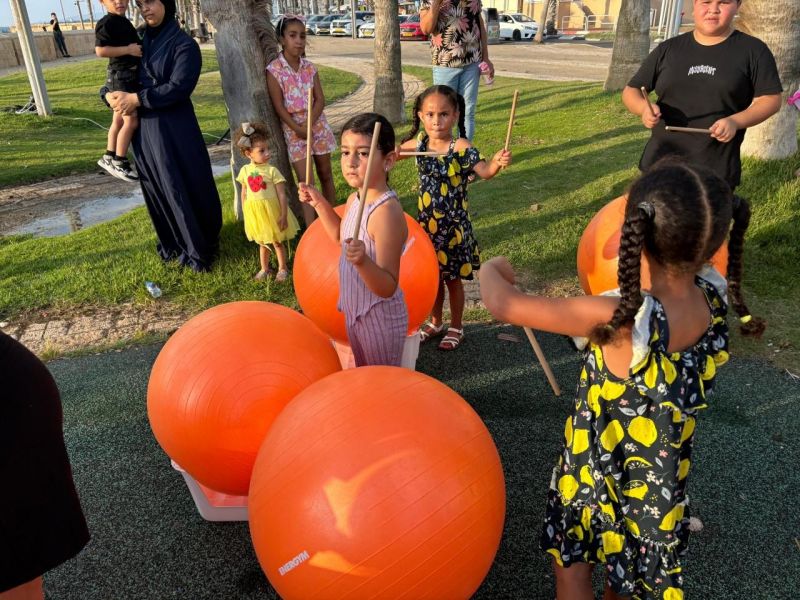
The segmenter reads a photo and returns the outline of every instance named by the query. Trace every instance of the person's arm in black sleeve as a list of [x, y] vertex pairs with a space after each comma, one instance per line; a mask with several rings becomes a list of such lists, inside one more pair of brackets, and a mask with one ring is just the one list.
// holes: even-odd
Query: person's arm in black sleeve
[[146, 108], [155, 109], [166, 107], [189, 99], [198, 81], [202, 64], [201, 53], [196, 43], [187, 43], [179, 46], [176, 50], [171, 75], [169, 81], [141, 90], [138, 94], [140, 104]]
[[642, 95], [641, 88], [643, 87], [649, 92], [655, 88], [659, 64], [663, 55], [663, 44], [651, 52], [642, 64], [637, 72], [622, 91], [622, 102], [632, 114], [640, 116], [645, 127], [651, 129], [658, 123], [661, 117], [661, 112], [657, 103], [652, 103], [652, 114], [649, 105]]

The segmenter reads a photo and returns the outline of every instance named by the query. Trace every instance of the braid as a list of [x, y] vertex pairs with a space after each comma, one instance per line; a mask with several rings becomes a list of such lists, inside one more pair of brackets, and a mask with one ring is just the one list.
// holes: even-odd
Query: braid
[[730, 233], [728, 248], [728, 290], [732, 306], [740, 318], [748, 319], [740, 328], [743, 335], [756, 337], [760, 337], [767, 326], [763, 319], [751, 316], [748, 308], [744, 302], [741, 290], [741, 283], [743, 268], [743, 254], [744, 236], [749, 224], [751, 213], [748, 201], [735, 195], [733, 203], [733, 226]]
[[454, 92], [457, 98], [458, 107], [459, 113], [458, 128], [459, 138], [466, 138], [465, 114], [466, 110], [465, 105], [465, 101], [462, 95], [456, 92]]
[[419, 131], [420, 123], [419, 113], [424, 94], [421, 94], [416, 98], [412, 112], [412, 127], [408, 134], [402, 139], [400, 143], [404, 143], [415, 137]]
[[652, 211], [652, 207], [646, 209], [637, 204], [632, 210], [629, 204], [625, 220], [622, 227], [619, 254], [618, 279], [621, 299], [610, 321], [606, 324], [595, 326], [590, 335], [590, 340], [596, 344], [603, 345], [609, 343], [615, 339], [620, 328], [625, 325], [632, 323], [643, 301], [641, 293], [640, 270], [642, 252], [651, 217], [645, 210]]

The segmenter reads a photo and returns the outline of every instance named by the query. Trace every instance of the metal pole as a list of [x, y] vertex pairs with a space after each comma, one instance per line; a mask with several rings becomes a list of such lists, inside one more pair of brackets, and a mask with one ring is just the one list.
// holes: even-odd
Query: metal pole
[[356, 0], [351, 0], [351, 12], [352, 34], [352, 39], [357, 39], [356, 20]]
[[11, 6], [17, 29], [20, 46], [22, 51], [28, 77], [37, 110], [38, 116], [48, 116], [52, 114], [39, 56], [35, 46], [28, 15], [24, 0], [11, 0]]
[[63, 22], [66, 23], [66, 18], [62, 0], [59, 0], [60, 6], [61, 6]]
[[659, 10], [659, 17], [657, 29], [657, 35], [660, 36], [661, 34], [662, 27], [664, 23], [664, 11], [666, 0], [662, 0]]
[[88, 8], [90, 23], [91, 28], [94, 29], [95, 25], [91, 0], [86, 0]]
[[79, 18], [81, 23], [81, 29], [85, 31], [85, 27], [81, 9], [80, 4], [80, 0], [75, 0], [75, 5], [77, 6], [79, 14]]
[[682, 0], [674, 0], [674, 14], [673, 31], [671, 37], [677, 36], [680, 32], [680, 28], [682, 19], [682, 14], [683, 4]]

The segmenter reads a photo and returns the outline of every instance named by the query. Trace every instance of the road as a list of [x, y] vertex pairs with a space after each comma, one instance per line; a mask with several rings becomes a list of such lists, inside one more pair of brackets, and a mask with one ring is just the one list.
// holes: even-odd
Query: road
[[[573, 81], [577, 80], [604, 81], [611, 56], [611, 44], [602, 42], [594, 43], [577, 41], [551, 42], [541, 45], [530, 42], [505, 42], [491, 45], [489, 51], [498, 75], [558, 81]], [[307, 46], [308, 57], [313, 62], [318, 56], [334, 55], [372, 61], [374, 40], [368, 39], [332, 38], [325, 36], [309, 36]], [[403, 65], [430, 66], [429, 42], [407, 41], [401, 43], [402, 61]]]

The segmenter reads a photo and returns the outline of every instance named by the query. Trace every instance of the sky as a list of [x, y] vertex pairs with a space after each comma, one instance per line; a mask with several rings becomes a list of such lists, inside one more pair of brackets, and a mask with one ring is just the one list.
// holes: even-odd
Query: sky
[[[22, 0], [26, 5], [29, 17], [32, 23], [50, 22], [50, 12], [56, 12], [60, 21], [64, 21], [64, 13], [68, 21], [74, 20], [78, 22], [78, 10], [75, 4], [75, 0]], [[9, 27], [13, 22], [10, 0], [0, 0], [0, 27]], [[94, 14], [96, 19], [105, 14], [105, 11], [98, 0], [91, 0]], [[88, 15], [87, 0], [81, 0], [81, 10], [88, 27]]]

